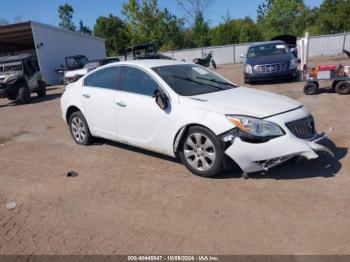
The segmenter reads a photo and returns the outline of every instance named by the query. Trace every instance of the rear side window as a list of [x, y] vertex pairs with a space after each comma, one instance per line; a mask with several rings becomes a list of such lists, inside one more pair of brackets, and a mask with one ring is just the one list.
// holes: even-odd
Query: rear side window
[[91, 74], [84, 79], [84, 86], [96, 87], [110, 89], [117, 89], [117, 82], [119, 71], [119, 67], [109, 67], [104, 69], [103, 69]]
[[120, 76], [121, 90], [142, 95], [153, 96], [155, 92], [158, 88], [158, 84], [157, 83], [152, 77], [143, 71], [139, 69], [133, 67], [127, 66], [123, 66], [121, 70]]

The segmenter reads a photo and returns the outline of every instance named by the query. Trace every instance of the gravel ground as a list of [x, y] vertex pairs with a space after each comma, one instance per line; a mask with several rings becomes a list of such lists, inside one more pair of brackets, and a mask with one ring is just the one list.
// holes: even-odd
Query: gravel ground
[[[102, 140], [89, 147], [78, 146], [73, 141], [60, 115], [59, 98], [63, 90], [62, 86], [50, 87], [46, 99], [35, 97], [30, 105], [15, 105], [5, 99], [0, 99], [0, 254], [350, 254], [350, 158], [348, 152], [350, 137], [348, 129], [350, 125], [350, 97], [324, 92], [314, 96], [305, 96], [302, 91], [303, 83], [263, 83], [252, 87], [286, 95], [304, 103], [314, 115], [318, 130], [325, 130], [332, 125], [335, 129], [327, 143], [335, 153], [335, 160], [326, 155], [311, 161], [302, 161], [296, 166], [278, 167], [267, 173], [258, 173], [248, 180], [243, 180], [238, 172], [225, 173], [215, 180], [194, 176], [175, 160], [157, 154]], [[223, 65], [216, 70], [237, 83], [242, 83], [241, 65]], [[333, 63], [344, 60], [344, 56], [325, 59], [317, 58], [313, 62]], [[17, 205], [13, 210], [7, 210], [6, 204], [14, 200]], [[66, 173], [71, 170], [79, 172], [77, 177], [67, 177]]]

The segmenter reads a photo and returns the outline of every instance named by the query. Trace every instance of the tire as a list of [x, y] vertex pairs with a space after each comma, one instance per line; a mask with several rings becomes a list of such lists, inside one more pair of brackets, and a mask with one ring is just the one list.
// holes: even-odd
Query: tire
[[24, 86], [22, 87], [20, 87], [19, 90], [17, 99], [17, 103], [23, 104], [27, 104], [30, 103], [30, 92], [28, 87]]
[[339, 94], [341, 95], [348, 94], [350, 93], [350, 83], [346, 81], [341, 81], [337, 83], [335, 87], [335, 91]]
[[305, 85], [303, 90], [306, 95], [314, 95], [318, 93], [319, 88], [317, 84], [317, 83], [312, 82], [312, 83], [310, 82]]
[[212, 58], [211, 63], [214, 69], [217, 69], [217, 67], [215, 62]]
[[332, 88], [333, 92], [336, 92], [335, 88], [336, 86], [339, 82], [340, 81], [333, 81], [332, 84]]
[[249, 79], [245, 78], [244, 79], [244, 84], [250, 84], [251, 82]]
[[203, 127], [196, 126], [194, 127], [190, 127], [183, 138], [180, 145], [179, 155], [182, 162], [191, 172], [199, 176], [206, 177], [212, 177], [218, 175], [222, 172], [223, 168], [224, 155], [223, 148], [220, 141], [212, 132], [207, 129]]
[[92, 140], [92, 136], [89, 129], [86, 119], [80, 111], [75, 111], [77, 112], [72, 113], [69, 118], [69, 127], [72, 137], [77, 144], [86, 146], [87, 145], [91, 144]]
[[41, 97], [45, 97], [46, 95], [46, 83], [42, 81], [38, 81], [38, 85], [39, 85], [37, 92], [38, 96]]

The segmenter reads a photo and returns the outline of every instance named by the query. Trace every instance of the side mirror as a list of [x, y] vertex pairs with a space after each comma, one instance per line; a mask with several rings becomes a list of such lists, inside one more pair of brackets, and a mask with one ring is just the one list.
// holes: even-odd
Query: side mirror
[[291, 48], [290, 50], [291, 52], [295, 57], [296, 59], [297, 57], [297, 49], [295, 48]]
[[241, 54], [240, 57], [242, 59], [246, 56], [243, 54]]
[[162, 92], [160, 90], [156, 90], [154, 95], [156, 104], [163, 110], [165, 110], [168, 106], [168, 99], [166, 95]]

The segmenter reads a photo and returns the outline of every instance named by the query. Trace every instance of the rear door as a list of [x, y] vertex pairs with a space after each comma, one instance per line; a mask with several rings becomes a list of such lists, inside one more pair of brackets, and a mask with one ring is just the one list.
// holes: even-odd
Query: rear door
[[82, 99], [85, 110], [85, 116], [88, 122], [92, 134], [107, 138], [115, 138], [117, 135], [115, 111], [115, 104], [117, 92], [117, 80], [120, 66], [112, 66], [97, 71], [89, 75], [83, 80], [84, 84], [82, 94]]

